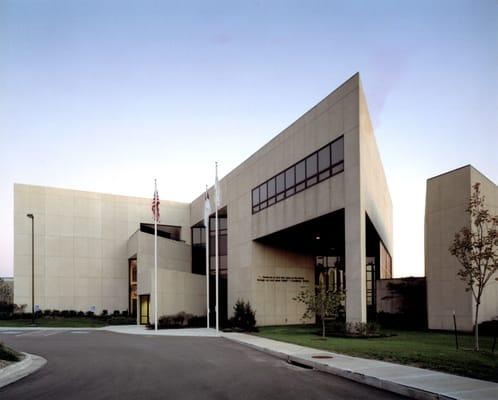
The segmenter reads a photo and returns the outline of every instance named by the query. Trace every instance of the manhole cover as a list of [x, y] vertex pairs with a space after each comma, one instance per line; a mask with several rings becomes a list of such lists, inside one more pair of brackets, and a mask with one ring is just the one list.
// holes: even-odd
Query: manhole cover
[[313, 355], [312, 358], [317, 359], [331, 359], [334, 357], [329, 355], [324, 354], [320, 354], [318, 355]]

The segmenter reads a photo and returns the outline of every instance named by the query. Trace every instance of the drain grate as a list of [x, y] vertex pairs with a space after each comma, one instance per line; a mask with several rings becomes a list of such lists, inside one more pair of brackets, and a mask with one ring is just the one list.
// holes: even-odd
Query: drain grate
[[300, 363], [296, 361], [288, 359], [287, 362], [292, 365], [295, 366], [305, 369], [306, 369], [310, 370], [314, 368], [313, 367], [302, 363]]
[[332, 359], [333, 357], [333, 356], [325, 354], [320, 354], [316, 355], [312, 355], [312, 358], [315, 359]]

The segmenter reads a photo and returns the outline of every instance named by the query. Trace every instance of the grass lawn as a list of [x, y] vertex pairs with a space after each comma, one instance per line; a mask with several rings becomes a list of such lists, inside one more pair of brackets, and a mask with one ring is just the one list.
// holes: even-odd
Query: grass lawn
[[387, 361], [446, 372], [459, 375], [498, 382], [498, 352], [490, 353], [492, 337], [480, 337], [480, 348], [483, 349], [479, 353], [472, 351], [472, 335], [459, 335], [460, 350], [455, 349], [454, 335], [450, 333], [445, 333], [421, 331], [402, 331], [386, 330], [385, 333], [392, 333], [397, 336], [365, 339], [353, 338], [340, 338], [330, 337], [325, 340], [316, 335], [317, 327], [299, 325], [301, 326], [283, 326], [261, 327], [255, 335], [314, 348], [360, 357]]
[[[88, 318], [80, 318], [76, 317], [72, 318], [66, 317], [64, 318], [51, 317], [47, 318], [37, 318], [35, 321], [35, 326], [42, 327], [58, 327], [77, 328], [100, 327], [106, 326], [108, 324], [106, 322], [94, 319]], [[31, 319], [15, 319], [13, 320], [0, 320], [0, 327], [31, 327]]]

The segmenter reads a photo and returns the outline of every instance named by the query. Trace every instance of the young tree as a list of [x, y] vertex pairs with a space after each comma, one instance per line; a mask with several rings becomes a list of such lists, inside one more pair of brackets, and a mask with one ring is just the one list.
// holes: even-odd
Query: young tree
[[0, 279], [0, 302], [8, 303], [9, 304], [13, 302], [13, 294], [11, 288], [7, 282], [5, 282], [1, 277]]
[[325, 338], [325, 319], [336, 319], [344, 302], [345, 296], [344, 291], [326, 289], [324, 285], [320, 284], [313, 289], [302, 291], [295, 297], [292, 299], [305, 304], [306, 309], [302, 317], [304, 319], [312, 318], [315, 316], [319, 316], [322, 324], [322, 337]]
[[493, 275], [498, 269], [498, 215], [491, 215], [488, 209], [484, 208], [485, 197], [481, 195], [480, 188], [480, 183], [476, 183], [473, 187], [473, 192], [469, 200], [469, 204], [466, 210], [470, 215], [471, 221], [470, 227], [464, 227], [456, 234], [452, 243], [449, 249], [450, 253], [455, 256], [461, 265], [461, 267], [457, 274], [466, 284], [466, 291], [471, 291], [475, 302], [475, 309], [474, 332], [475, 336], [474, 349], [479, 352], [478, 320], [479, 308], [483, 292]]

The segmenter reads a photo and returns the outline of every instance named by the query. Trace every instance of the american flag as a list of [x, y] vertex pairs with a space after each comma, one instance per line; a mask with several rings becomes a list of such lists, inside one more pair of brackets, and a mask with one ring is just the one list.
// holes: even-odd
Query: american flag
[[157, 189], [157, 185], [155, 185], [155, 189], [153, 198], [152, 203], [152, 207], [151, 207], [153, 215], [154, 221], [159, 222], [160, 216], [160, 211], [159, 207], [160, 203], [159, 197]]

